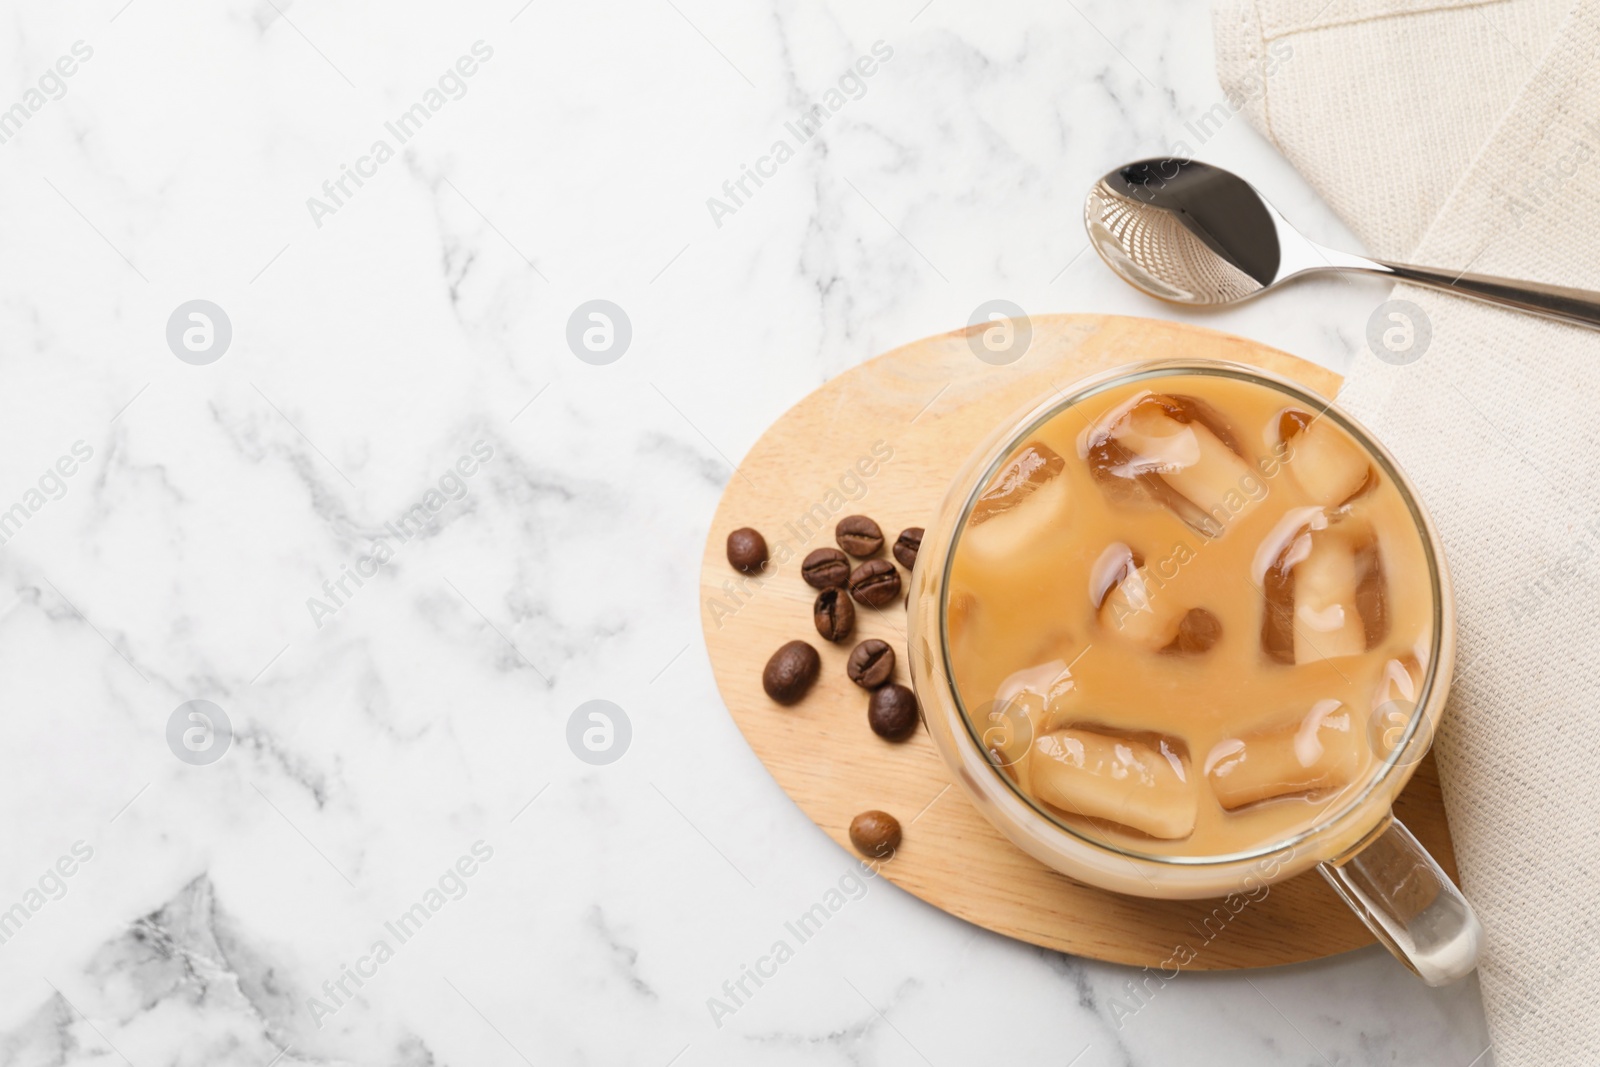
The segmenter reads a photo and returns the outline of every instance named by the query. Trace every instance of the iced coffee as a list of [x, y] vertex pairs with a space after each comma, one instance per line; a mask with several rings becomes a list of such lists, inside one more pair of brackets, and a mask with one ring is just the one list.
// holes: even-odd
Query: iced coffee
[[998, 769], [1047, 814], [1100, 842], [1139, 851], [1190, 856], [1228, 855], [1287, 840], [1354, 796], [1383, 765], [1418, 699], [1432, 645], [1433, 603], [1425, 540], [1404, 496], [1366, 449], [1321, 406], [1261, 382], [1216, 375], [1178, 373], [1117, 384], [1052, 415], [1003, 458], [969, 508], [952, 550], [944, 613], [951, 671], [974, 732]]

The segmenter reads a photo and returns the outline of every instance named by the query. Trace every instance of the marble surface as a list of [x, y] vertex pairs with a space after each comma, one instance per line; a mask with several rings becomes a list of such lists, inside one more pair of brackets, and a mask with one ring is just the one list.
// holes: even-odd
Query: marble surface
[[[1219, 95], [1205, 6], [1176, 0], [735, 4], [713, 0], [412, 3], [120, 0], [64, 5], [25, 0], [7, 9], [0, 114], [0, 359], [0, 698], [8, 723], [0, 753], [0, 1064], [959, 1064], [994, 1059], [1057, 1065], [1488, 1063], [1476, 985], [1428, 991], [1375, 948], [1314, 965], [1246, 974], [1188, 974], [1135, 1002], [1129, 970], [1044, 952], [973, 929], [854, 869], [773, 784], [720, 706], [699, 635], [696, 568], [712, 509], [736, 459], [774, 417], [829, 376], [898, 343], [962, 325], [980, 301], [1004, 297], [1027, 310], [1175, 314], [1117, 283], [1085, 248], [1079, 208], [1090, 179], [1120, 160], [1182, 150], [1247, 171], [1314, 238], [1354, 242]], [[1385, 292], [1372, 284], [1331, 280], [1203, 320], [1342, 368]], [[801, 913], [833, 890], [845, 903], [731, 1013], [713, 1007]], [[573, 310], [597, 298], [625, 309], [632, 341], [613, 363], [578, 358], [566, 340]], [[574, 709], [597, 698], [623, 709], [632, 732], [618, 760], [591, 765], [567, 741]], [[174, 311], [199, 298], [223, 310], [232, 339], [187, 318]], [[803, 141], [788, 125], [821, 102], [828, 119]]]

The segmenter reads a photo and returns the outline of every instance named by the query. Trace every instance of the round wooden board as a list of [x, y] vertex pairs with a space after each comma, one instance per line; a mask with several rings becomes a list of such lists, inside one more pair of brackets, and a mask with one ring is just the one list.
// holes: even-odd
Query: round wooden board
[[[866, 695], [844, 676], [849, 647], [868, 636], [888, 640], [901, 656], [895, 679], [906, 683], [904, 610], [861, 611], [853, 639], [841, 648], [818, 639], [810, 618], [814, 592], [799, 576], [800, 560], [813, 548], [833, 545], [833, 524], [848, 513], [875, 517], [891, 541], [902, 528], [927, 524], [959, 465], [989, 432], [1033, 403], [1086, 374], [1141, 359], [1179, 356], [1223, 359], [1266, 366], [1331, 398], [1341, 382], [1335, 373], [1248, 340], [1178, 323], [1122, 317], [1060, 314], [1032, 319], [1032, 342], [1021, 361], [997, 367], [976, 359], [966, 330], [913, 342], [834, 378], [794, 406], [758, 440], [727, 485], [710, 529], [701, 575], [703, 631], [721, 694], [749, 744], [800, 809], [849, 851], [848, 824], [857, 813], [874, 807], [896, 815], [905, 829], [904, 844], [881, 873], [930, 904], [985, 928], [1044, 947], [1118, 963], [1165, 967], [1182, 946], [1194, 953], [1189, 969], [1261, 967], [1317, 958], [1367, 945], [1374, 940], [1314, 871], [1281, 884], [1234, 916], [1217, 901], [1161, 901], [1123, 896], [1086, 886], [1048, 869], [1004, 840], [955, 787], [925, 730], [899, 746], [883, 742], [866, 727]], [[807, 698], [791, 709], [778, 706], [761, 690], [761, 669], [776, 647], [800, 637], [822, 652], [822, 677]], [[1431, 756], [1419, 766], [1396, 811], [1454, 877], [1456, 867]], [[736, 573], [725, 559], [728, 532], [748, 524], [764, 532], [775, 558], [759, 584]]]

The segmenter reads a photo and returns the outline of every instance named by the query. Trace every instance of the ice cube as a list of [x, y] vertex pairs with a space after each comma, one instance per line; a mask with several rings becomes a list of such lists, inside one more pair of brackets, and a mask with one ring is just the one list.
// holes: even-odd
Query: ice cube
[[1045, 716], [1045, 699], [1039, 693], [1025, 692], [1006, 698], [997, 698], [975, 717], [975, 723], [981, 731], [981, 741], [995, 763], [1006, 771], [1026, 789], [1029, 785], [1027, 762], [1034, 739], [1041, 735], [1040, 725]]
[[1355, 559], [1357, 578], [1356, 605], [1362, 620], [1365, 636], [1365, 648], [1374, 648], [1388, 636], [1390, 628], [1386, 576], [1377, 538], [1370, 530], [1363, 530], [1356, 536]]
[[963, 537], [963, 550], [980, 559], [1006, 560], [1034, 542], [1054, 525], [1064, 521], [1068, 513], [1069, 495], [1066, 480], [1060, 476], [1065, 467], [1063, 458], [1042, 443], [1030, 442], [1022, 447], [998, 472], [974, 504]]
[[1219, 537], [1231, 522], [1265, 497], [1264, 484], [1238, 450], [1233, 438], [1218, 417], [1192, 399], [1148, 393], [1113, 414], [1104, 427], [1091, 435], [1088, 458], [1097, 477], [1103, 482], [1120, 480], [1138, 486], [1145, 494], [1174, 511], [1182, 520], [1206, 536]]
[[1065, 469], [1065, 460], [1042, 442], [1029, 442], [1023, 446], [998, 471], [975, 503], [969, 519], [969, 525], [976, 526], [1016, 508], [1034, 493], [1047, 485]]
[[980, 717], [981, 741], [1002, 768], [1008, 769], [1025, 789], [1028, 785], [1028, 759], [1034, 739], [1066, 723], [1073, 716], [1076, 682], [1066, 661], [1057, 658], [1013, 673], [1000, 684], [995, 699]]
[[1210, 650], [1222, 637], [1222, 627], [1220, 619], [1213, 613], [1203, 608], [1191, 608], [1183, 617], [1179, 624], [1176, 636], [1166, 650], [1182, 654], [1201, 654]]
[[1293, 566], [1310, 552], [1312, 531], [1326, 529], [1328, 524], [1325, 512], [1319, 506], [1289, 509], [1256, 548], [1251, 574], [1261, 589], [1265, 600], [1261, 640], [1263, 652], [1272, 660], [1287, 664], [1295, 663], [1294, 628], [1294, 595]]
[[[1414, 656], [1407, 655], [1385, 661], [1378, 683], [1373, 692], [1369, 730], [1373, 750], [1379, 758], [1386, 758], [1403, 740], [1416, 710], [1422, 675], [1420, 664]], [[1420, 756], [1431, 741], [1431, 733], [1424, 732], [1412, 738], [1412, 745]]]
[[1359, 654], [1367, 648], [1365, 629], [1357, 601], [1360, 578], [1357, 557], [1347, 539], [1331, 531], [1309, 534], [1311, 543], [1308, 553], [1293, 566], [1293, 595], [1294, 659], [1297, 664]]
[[1357, 654], [1378, 644], [1387, 634], [1389, 626], [1385, 578], [1377, 542], [1370, 528], [1353, 519], [1330, 524], [1322, 507], [1292, 509], [1257, 549], [1254, 570], [1265, 600], [1261, 644], [1267, 657], [1283, 663], [1305, 663]]
[[1353, 782], [1364, 767], [1365, 732], [1349, 707], [1338, 700], [1320, 700], [1301, 718], [1271, 730], [1218, 742], [1207, 756], [1204, 772], [1221, 807], [1231, 811], [1258, 802], [1286, 796], [1309, 796], [1341, 788]]
[[1378, 685], [1375, 689], [1372, 704], [1374, 710], [1391, 703], [1402, 703], [1414, 706], [1419, 692], [1422, 676], [1421, 666], [1415, 656], [1409, 654], [1385, 661]]
[[1008, 676], [1000, 685], [997, 694], [997, 701], [1007, 701], [1028, 694], [1035, 694], [1052, 706], [1059, 703], [1077, 686], [1067, 662], [1057, 657], [1032, 667], [1021, 669]]
[[1178, 603], [1171, 593], [1155, 586], [1146, 568], [1139, 567], [1130, 571], [1107, 594], [1100, 608], [1099, 616], [1102, 627], [1152, 651], [1163, 649], [1175, 640], [1188, 608]]
[[1280, 562], [1272, 565], [1266, 572], [1262, 580], [1264, 604], [1261, 638], [1262, 650], [1268, 658], [1279, 663], [1290, 664], [1294, 663], [1294, 609], [1292, 572]]
[[1300, 409], [1284, 409], [1279, 418], [1279, 439], [1290, 447], [1285, 464], [1292, 478], [1315, 503], [1327, 507], [1337, 507], [1347, 502], [1369, 485], [1376, 475], [1365, 451], [1330, 419], [1314, 416]]
[[1151, 504], [1169, 509], [1185, 522], [1197, 528], [1209, 524], [1209, 517], [1170, 487], [1154, 470], [1155, 463], [1133, 451], [1117, 437], [1115, 431], [1128, 417], [1135, 406], [1150, 399], [1147, 395], [1116, 409], [1087, 431], [1084, 448], [1092, 475], [1114, 502], [1133, 504]]
[[[986, 715], [987, 726], [982, 733], [983, 746], [996, 751], [1002, 760], [1002, 766], [1013, 766], [1025, 760], [1034, 739], [1052, 728], [1051, 723], [1069, 714], [1076, 682], [1065, 659], [1052, 660], [1011, 673], [995, 692], [995, 698]], [[1026, 774], [1026, 765], [1018, 771]]]
[[1108, 593], [1119, 583], [1127, 578], [1144, 563], [1143, 556], [1125, 543], [1117, 542], [1106, 547], [1091, 567], [1089, 596], [1092, 606], [1098, 611], [1102, 606]]
[[1080, 729], [1069, 729], [1043, 735], [1035, 741], [1029, 762], [1032, 794], [1043, 802], [1068, 813], [1112, 822], [1160, 839], [1179, 840], [1193, 832], [1198, 804], [1183, 756], [1168, 742], [1147, 743]]

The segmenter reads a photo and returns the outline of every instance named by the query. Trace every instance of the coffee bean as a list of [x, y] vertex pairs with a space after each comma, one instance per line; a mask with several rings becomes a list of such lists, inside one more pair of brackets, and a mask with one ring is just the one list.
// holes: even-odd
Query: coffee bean
[[879, 859], [891, 858], [902, 842], [902, 832], [899, 823], [892, 815], [878, 810], [870, 810], [860, 814], [853, 819], [849, 828], [849, 834], [852, 844], [864, 855]]
[[769, 660], [763, 672], [763, 687], [769, 697], [781, 704], [794, 704], [804, 697], [816, 680], [820, 669], [819, 653], [805, 641], [794, 640], [787, 643], [778, 649]]
[[873, 689], [887, 682], [892, 675], [895, 662], [895, 654], [890, 644], [878, 639], [868, 639], [857, 645], [852, 651], [847, 662], [847, 674], [851, 681], [864, 688]]
[[767, 545], [763, 536], [752, 528], [745, 527], [733, 531], [728, 535], [726, 549], [728, 561], [737, 570], [746, 574], [758, 573], [764, 568], [769, 558]]
[[829, 642], [839, 642], [847, 639], [853, 631], [855, 619], [855, 609], [849, 597], [839, 588], [828, 588], [819, 593], [814, 604], [814, 623], [819, 634]]
[[901, 740], [911, 735], [917, 728], [919, 721], [919, 705], [914, 692], [908, 687], [897, 684], [890, 684], [874, 691], [869, 701], [868, 714], [869, 725], [876, 734], [889, 740]]
[[914, 568], [924, 532], [922, 527], [911, 527], [901, 532], [893, 547], [893, 554], [896, 560], [909, 571]]
[[836, 541], [842, 549], [851, 555], [860, 558], [872, 557], [883, 547], [884, 541], [882, 532], [878, 524], [867, 516], [853, 515], [840, 520], [836, 527]]
[[893, 563], [883, 559], [873, 559], [861, 564], [849, 576], [849, 592], [858, 602], [875, 607], [882, 607], [898, 597], [902, 587], [901, 578]]
[[1187, 612], [1181, 621], [1176, 638], [1169, 647], [1179, 653], [1196, 654], [1207, 652], [1220, 640], [1222, 633], [1222, 624], [1214, 614], [1203, 608], [1194, 608]]
[[809, 554], [803, 562], [801, 570], [804, 580], [814, 588], [823, 589], [834, 587], [844, 587], [849, 579], [850, 569], [846, 556], [835, 548], [818, 548]]

